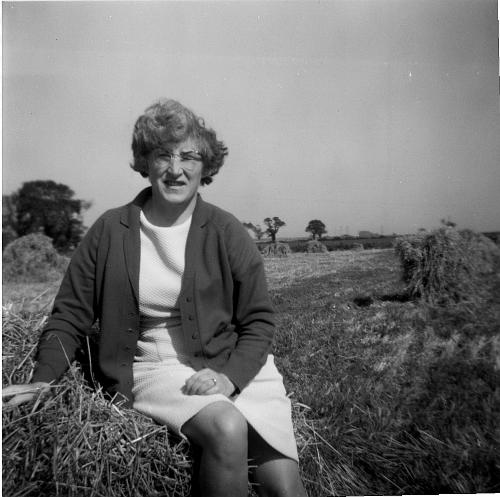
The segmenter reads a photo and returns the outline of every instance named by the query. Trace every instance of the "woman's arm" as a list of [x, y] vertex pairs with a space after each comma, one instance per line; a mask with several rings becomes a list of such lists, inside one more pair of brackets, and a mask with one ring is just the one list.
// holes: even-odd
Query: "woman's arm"
[[97, 302], [95, 281], [96, 277], [96, 262], [104, 224], [103, 218], [100, 218], [89, 230], [74, 254], [55, 300], [51, 315], [39, 341], [36, 365], [31, 382], [44, 382], [49, 383], [59, 379], [68, 368], [75, 357], [76, 350], [80, 347], [81, 339], [90, 328], [96, 319]]
[[251, 381], [263, 366], [271, 349], [275, 329], [274, 318], [274, 311], [269, 297], [263, 261], [254, 241], [250, 237], [240, 222], [235, 219], [228, 226], [226, 230], [226, 245], [233, 275], [234, 287], [234, 313], [233, 320], [236, 324], [236, 331], [238, 339], [229, 360], [221, 370], [240, 391]]

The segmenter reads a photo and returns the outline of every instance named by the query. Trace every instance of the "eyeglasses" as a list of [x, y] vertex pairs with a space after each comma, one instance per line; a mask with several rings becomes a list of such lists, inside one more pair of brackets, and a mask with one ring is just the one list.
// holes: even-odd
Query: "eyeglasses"
[[201, 153], [197, 150], [189, 150], [176, 153], [166, 149], [158, 149], [152, 153], [153, 162], [157, 167], [161, 167], [166, 164], [169, 168], [173, 167], [175, 159], [178, 159], [180, 167], [184, 170], [191, 172], [197, 167], [197, 164], [203, 160]]
[[172, 164], [175, 159], [179, 160], [183, 166], [191, 162], [202, 162], [202, 157], [200, 152], [196, 150], [181, 151], [180, 153], [175, 153], [168, 150], [160, 150], [154, 157], [156, 161], [164, 161]]

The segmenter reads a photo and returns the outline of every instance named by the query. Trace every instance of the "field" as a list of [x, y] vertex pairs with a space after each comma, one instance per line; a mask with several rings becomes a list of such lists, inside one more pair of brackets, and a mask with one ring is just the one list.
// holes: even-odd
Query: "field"
[[[321, 243], [325, 245], [328, 251], [346, 251], [361, 246], [365, 249], [381, 249], [392, 248], [395, 240], [395, 236], [382, 236], [384, 237], [370, 238], [358, 238], [360, 237], [338, 238], [334, 239], [328, 238], [321, 239]], [[307, 243], [312, 240], [309, 238], [292, 238], [288, 239], [282, 239], [280, 240], [288, 245], [293, 253], [300, 252], [307, 252]], [[257, 245], [262, 246], [268, 245], [270, 241], [259, 241]]]
[[[337, 495], [377, 495], [500, 492], [500, 273], [485, 277], [486, 298], [475, 309], [467, 305], [443, 308], [407, 299], [400, 278], [399, 263], [392, 249], [385, 250], [339, 251], [317, 254], [292, 253], [288, 258], [266, 258], [269, 287], [279, 317], [274, 353], [292, 401], [303, 478], [310, 497]], [[100, 395], [77, 386], [82, 378], [74, 367], [47, 405], [3, 412], [3, 492], [8, 497], [44, 495], [138, 495], [177, 496], [188, 495], [190, 454], [187, 444], [171, 438], [160, 428], [129, 411], [109, 408]], [[25, 380], [31, 366], [34, 342], [58, 285], [4, 285], [3, 384]], [[113, 488], [113, 493], [104, 493], [102, 488]]]

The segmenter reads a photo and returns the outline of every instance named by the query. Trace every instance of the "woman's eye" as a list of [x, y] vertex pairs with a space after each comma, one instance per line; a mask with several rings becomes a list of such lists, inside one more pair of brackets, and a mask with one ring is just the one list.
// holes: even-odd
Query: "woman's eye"
[[182, 153], [180, 154], [182, 162], [183, 161], [199, 161], [201, 160], [201, 156], [197, 153], [192, 151], [189, 152]]

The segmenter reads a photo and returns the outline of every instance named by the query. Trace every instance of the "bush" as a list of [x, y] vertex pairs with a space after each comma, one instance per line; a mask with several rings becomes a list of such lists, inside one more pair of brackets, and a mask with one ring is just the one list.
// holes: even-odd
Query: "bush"
[[265, 257], [288, 257], [291, 252], [290, 246], [288, 244], [280, 242], [275, 242], [277, 243], [273, 243], [259, 247], [261, 254]]
[[400, 259], [402, 270], [402, 279], [407, 285], [407, 291], [411, 296], [420, 297], [429, 302], [444, 305], [454, 303], [470, 303], [475, 304], [484, 292], [481, 276], [495, 271], [500, 260], [500, 249], [490, 240], [484, 236], [469, 230], [460, 231], [448, 226], [429, 233], [406, 236], [396, 239], [395, 249]]
[[68, 259], [58, 254], [54, 247], [50, 238], [42, 234], [30, 234], [19, 238], [8, 244], [5, 248], [2, 254], [2, 273], [4, 281], [17, 282], [29, 281], [30, 282], [43, 282], [60, 278], [64, 271], [68, 263]]
[[307, 241], [306, 249], [307, 253], [321, 253], [328, 252], [326, 245], [321, 242], [317, 240], [312, 240], [308, 242]]

